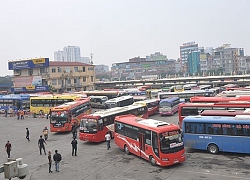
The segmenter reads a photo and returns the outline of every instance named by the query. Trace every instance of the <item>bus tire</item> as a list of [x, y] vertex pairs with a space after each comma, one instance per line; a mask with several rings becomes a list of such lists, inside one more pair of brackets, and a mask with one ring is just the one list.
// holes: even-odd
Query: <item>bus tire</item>
[[130, 153], [129, 149], [127, 145], [124, 145], [124, 149], [125, 153], [129, 155]]
[[149, 159], [150, 164], [153, 166], [157, 165], [156, 164], [156, 161], [154, 157], [152, 156], [150, 156]]
[[209, 153], [213, 154], [217, 154], [219, 150], [218, 151], [218, 146], [214, 144], [210, 144], [207, 149]]

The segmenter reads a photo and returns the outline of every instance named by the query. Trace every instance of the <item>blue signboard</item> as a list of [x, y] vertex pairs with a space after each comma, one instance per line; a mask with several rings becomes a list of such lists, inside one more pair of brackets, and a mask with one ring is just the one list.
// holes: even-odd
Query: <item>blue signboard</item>
[[13, 87], [11, 88], [11, 92], [44, 92], [49, 91], [49, 87], [47, 86], [29, 86], [25, 87]]
[[9, 61], [8, 64], [9, 70], [24, 69], [40, 68], [43, 67], [49, 67], [49, 58], [38, 58], [36, 59], [27, 60], [13, 61]]

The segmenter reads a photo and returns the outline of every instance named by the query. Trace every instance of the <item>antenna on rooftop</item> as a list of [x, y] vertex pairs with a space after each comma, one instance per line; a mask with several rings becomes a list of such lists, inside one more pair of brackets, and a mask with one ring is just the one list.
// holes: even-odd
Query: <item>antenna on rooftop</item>
[[93, 65], [93, 59], [92, 61], [93, 57], [93, 53], [91, 51], [90, 58], [91, 56], [90, 64]]

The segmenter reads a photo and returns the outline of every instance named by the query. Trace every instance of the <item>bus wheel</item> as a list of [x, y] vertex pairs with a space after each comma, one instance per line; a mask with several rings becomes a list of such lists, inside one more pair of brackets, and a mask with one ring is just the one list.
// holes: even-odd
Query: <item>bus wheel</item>
[[212, 154], [217, 154], [218, 153], [218, 149], [217, 145], [213, 144], [210, 144], [208, 147], [208, 152]]
[[151, 165], [155, 166], [156, 165], [156, 161], [153, 156], [150, 156], [149, 159]]
[[129, 155], [130, 153], [129, 149], [127, 145], [125, 145], [124, 148], [125, 153]]

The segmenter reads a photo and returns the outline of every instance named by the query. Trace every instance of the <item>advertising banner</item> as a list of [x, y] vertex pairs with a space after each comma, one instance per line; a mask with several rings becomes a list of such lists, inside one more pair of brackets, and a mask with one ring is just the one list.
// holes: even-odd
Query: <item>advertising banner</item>
[[49, 87], [47, 86], [28, 86], [24, 87], [13, 87], [11, 88], [11, 92], [44, 92], [49, 91]]
[[9, 61], [8, 64], [8, 68], [9, 70], [24, 69], [40, 68], [43, 67], [49, 67], [49, 58], [39, 58], [35, 59], [26, 60], [14, 61]]
[[40, 76], [21, 76], [23, 77], [19, 76], [21, 77], [14, 77], [14, 86], [17, 87], [32, 86], [42, 86], [42, 77]]

